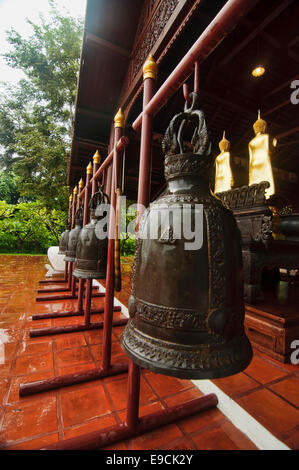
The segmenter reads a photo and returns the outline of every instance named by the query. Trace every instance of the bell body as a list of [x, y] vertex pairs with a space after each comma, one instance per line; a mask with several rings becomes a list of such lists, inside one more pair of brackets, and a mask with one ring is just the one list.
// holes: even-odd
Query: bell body
[[108, 247], [107, 239], [99, 239], [96, 234], [96, 226], [98, 219], [93, 217], [90, 223], [84, 226], [79, 235], [76, 252], [75, 267], [73, 275], [78, 278], [89, 279], [87, 278], [102, 279], [106, 277], [107, 257], [107, 245]]
[[78, 240], [82, 227], [80, 223], [79, 223], [70, 231], [68, 239], [67, 248], [65, 252], [65, 256], [64, 261], [69, 262], [75, 262], [76, 253], [76, 249]]
[[[165, 175], [167, 182], [167, 190], [151, 204], [141, 219], [137, 237], [132, 276], [132, 294], [129, 301], [130, 319], [122, 335], [122, 346], [129, 357], [140, 366], [158, 373], [184, 378], [203, 379], [223, 377], [237, 373], [246, 368], [252, 357], [252, 349], [244, 331], [243, 276], [240, 234], [231, 211], [224, 206], [221, 201], [210, 192], [207, 175], [209, 166], [203, 157], [196, 154], [185, 153], [176, 155], [168, 155], [165, 159]], [[186, 237], [174, 238], [177, 228], [187, 215], [191, 213], [191, 225], [202, 232], [202, 246], [195, 249], [186, 249], [186, 242], [190, 241]], [[202, 212], [202, 222], [199, 228], [196, 224], [195, 218], [200, 208]], [[150, 229], [158, 234], [156, 238], [146, 238], [144, 234]]]
[[68, 241], [70, 230], [67, 228], [61, 235], [59, 243], [59, 249], [58, 254], [65, 254], [68, 245]]

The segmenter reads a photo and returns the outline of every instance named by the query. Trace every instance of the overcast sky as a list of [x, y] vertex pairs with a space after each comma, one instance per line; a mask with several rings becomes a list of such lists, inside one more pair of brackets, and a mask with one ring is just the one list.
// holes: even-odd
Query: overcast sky
[[[0, 0], [0, 55], [8, 51], [10, 47], [6, 39], [6, 35], [5, 31], [11, 28], [15, 29], [23, 36], [29, 36], [31, 33], [31, 27], [26, 22], [26, 18], [28, 18], [34, 22], [39, 24], [39, 13], [43, 14], [46, 19], [49, 14], [50, 8], [47, 0]], [[63, 12], [66, 8], [74, 18], [75, 17], [80, 16], [84, 18], [86, 5], [86, 0], [56, 0], [59, 11]], [[15, 69], [8, 67], [2, 57], [0, 57], [0, 81], [9, 82], [13, 84], [17, 83], [19, 79], [23, 77], [23, 73]]]

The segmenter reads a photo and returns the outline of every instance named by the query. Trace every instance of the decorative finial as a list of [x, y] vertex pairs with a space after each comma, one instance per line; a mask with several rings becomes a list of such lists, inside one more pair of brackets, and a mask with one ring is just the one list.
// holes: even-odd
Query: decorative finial
[[80, 190], [84, 187], [84, 183], [82, 178], [81, 178], [78, 185]]
[[219, 147], [221, 151], [226, 152], [229, 150], [230, 146], [230, 142], [226, 139], [225, 134], [225, 130], [223, 133], [223, 137], [221, 141], [219, 143]]
[[153, 57], [151, 53], [148, 58], [145, 62], [143, 68], [143, 80], [148, 79], [146, 78], [151, 78], [155, 80], [157, 79], [158, 66]]
[[70, 202], [72, 202], [73, 198], [73, 196], [74, 195], [70, 194], [69, 199]]
[[124, 126], [124, 115], [121, 108], [120, 107], [117, 113], [114, 118], [114, 127], [117, 128], [123, 128]]
[[91, 161], [88, 165], [86, 170], [87, 174], [92, 174], [93, 170], [93, 168], [91, 163]]
[[261, 133], [262, 134], [266, 133], [267, 125], [266, 121], [262, 119], [261, 118], [261, 114], [259, 109], [258, 112], [258, 117], [257, 121], [253, 124], [253, 127], [255, 134]]
[[97, 149], [93, 157], [93, 162], [97, 164], [99, 164], [101, 161], [101, 157]]
[[74, 195], [77, 195], [78, 191], [78, 190], [77, 186], [75, 186], [73, 191]]

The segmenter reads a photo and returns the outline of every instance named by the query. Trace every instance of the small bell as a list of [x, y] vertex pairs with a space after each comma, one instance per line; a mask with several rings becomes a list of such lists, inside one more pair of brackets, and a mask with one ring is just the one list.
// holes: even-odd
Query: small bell
[[104, 202], [109, 203], [108, 197], [101, 189], [91, 197], [89, 205], [91, 220], [89, 224], [85, 225], [81, 230], [78, 239], [76, 251], [75, 267], [73, 275], [78, 278], [89, 279], [87, 278], [102, 279], [106, 278], [108, 238], [99, 239], [96, 233], [96, 227], [99, 221], [104, 217], [101, 206]]
[[62, 255], [65, 254], [68, 245], [68, 241], [70, 230], [70, 222], [71, 221], [67, 220], [66, 229], [61, 235], [59, 243], [59, 249], [58, 254]]
[[83, 220], [83, 210], [81, 206], [76, 212], [75, 222], [75, 226], [69, 233], [67, 248], [65, 252], [65, 256], [64, 261], [69, 262], [73, 262], [75, 261], [77, 244], [80, 232], [81, 232]]
[[[212, 162], [210, 141], [203, 112], [197, 109], [198, 96], [192, 92], [192, 105], [173, 118], [165, 134], [162, 145], [165, 156], [164, 171], [167, 187], [163, 194], [156, 199], [144, 213], [140, 221], [132, 274], [132, 292], [129, 301], [130, 319], [122, 335], [122, 346], [128, 356], [140, 366], [158, 373], [189, 379], [206, 379], [223, 377], [240, 372], [248, 366], [252, 357], [252, 349], [244, 331], [244, 317], [242, 259], [240, 233], [233, 215], [211, 192], [209, 182]], [[188, 218], [195, 238], [202, 232], [201, 242], [192, 247], [185, 244], [192, 239], [185, 231]], [[198, 219], [200, 212], [203, 218]]]

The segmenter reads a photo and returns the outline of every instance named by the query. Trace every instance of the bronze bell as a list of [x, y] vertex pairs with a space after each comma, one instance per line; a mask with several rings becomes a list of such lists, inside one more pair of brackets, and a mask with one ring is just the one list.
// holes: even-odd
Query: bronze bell
[[70, 231], [70, 223], [69, 219], [67, 220], [66, 229], [61, 235], [59, 243], [59, 249], [58, 254], [65, 254], [67, 248], [69, 235]]
[[69, 262], [73, 262], [75, 261], [77, 244], [80, 232], [81, 232], [83, 220], [83, 211], [82, 207], [76, 211], [75, 222], [75, 226], [69, 233], [67, 248], [65, 252], [65, 256], [64, 261]]
[[[203, 112], [197, 109], [197, 94], [191, 93], [192, 105], [173, 118], [165, 134], [162, 145], [165, 156], [164, 171], [167, 187], [163, 194], [156, 199], [142, 215], [137, 236], [132, 275], [132, 290], [129, 302], [130, 319], [122, 335], [122, 347], [130, 358], [140, 366], [158, 373], [189, 379], [205, 379], [222, 377], [238, 373], [247, 367], [252, 357], [252, 349], [244, 331], [243, 275], [240, 233], [232, 212], [210, 191], [209, 180], [212, 164], [210, 141]], [[195, 249], [186, 249], [185, 243], [190, 241], [190, 236], [176, 237], [178, 227], [181, 227], [189, 209], [191, 227], [198, 227], [194, 231], [194, 239], [200, 231], [195, 219], [201, 211], [202, 245]], [[144, 237], [151, 229], [154, 234], [156, 229], [156, 237]], [[186, 141], [192, 135], [191, 142]]]
[[97, 223], [104, 217], [101, 205], [104, 203], [109, 203], [108, 197], [101, 189], [92, 196], [89, 203], [91, 220], [89, 224], [85, 225], [80, 232], [77, 244], [75, 264], [75, 268], [73, 273], [74, 277], [86, 279], [88, 278], [101, 279], [106, 278], [107, 256], [108, 241], [107, 237], [103, 239], [98, 238], [96, 231]]

